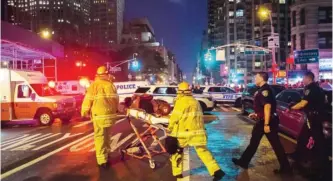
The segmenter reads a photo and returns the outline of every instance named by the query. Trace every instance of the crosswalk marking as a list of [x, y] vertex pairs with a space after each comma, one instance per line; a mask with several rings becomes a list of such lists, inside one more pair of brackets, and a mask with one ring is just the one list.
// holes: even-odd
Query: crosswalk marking
[[239, 112], [241, 112], [241, 109], [231, 106], [233, 105], [227, 104], [218, 104], [218, 107], [215, 108], [215, 111], [219, 111], [230, 112], [234, 111]]

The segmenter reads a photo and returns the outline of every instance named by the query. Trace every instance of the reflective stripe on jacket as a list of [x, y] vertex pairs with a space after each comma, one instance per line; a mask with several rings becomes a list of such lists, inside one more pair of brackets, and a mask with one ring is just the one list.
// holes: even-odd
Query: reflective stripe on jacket
[[170, 118], [168, 129], [171, 130], [171, 136], [177, 137], [182, 147], [189, 146], [202, 146], [207, 144], [207, 137], [204, 125], [203, 116], [201, 108], [199, 102], [190, 95], [185, 95], [183, 96], [178, 96], [176, 101], [175, 106]]
[[112, 82], [106, 77], [96, 77], [95, 81], [92, 83], [88, 89], [83, 102], [82, 105], [81, 115], [86, 117], [91, 116], [92, 120], [97, 122], [97, 124], [100, 124], [105, 127], [108, 127], [112, 125], [116, 117], [117, 109], [119, 101], [116, 88]]

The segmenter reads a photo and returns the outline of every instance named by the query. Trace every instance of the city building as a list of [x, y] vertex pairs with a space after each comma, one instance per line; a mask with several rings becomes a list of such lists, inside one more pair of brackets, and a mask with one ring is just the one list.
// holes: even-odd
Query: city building
[[[155, 33], [153, 28], [148, 19], [149, 18], [143, 17], [145, 18], [139, 18], [133, 19], [129, 21], [124, 24], [123, 33], [121, 39], [121, 43], [117, 47], [119, 51], [131, 47], [135, 52], [131, 53], [139, 53], [138, 57], [144, 57], [148, 58], [148, 53], [155, 54], [155, 58], [151, 61], [146, 60], [142, 60], [146, 66], [151, 67], [147, 71], [146, 75], [141, 74], [141, 77], [147, 77], [147, 75], [151, 76], [157, 72], [163, 80], [163, 82], [176, 82], [178, 78], [177, 69], [177, 65], [175, 55], [166, 48], [163, 44], [163, 39], [161, 43], [156, 40]], [[155, 59], [162, 59], [164, 66], [156, 66]], [[140, 51], [141, 52], [147, 55], [140, 55]], [[142, 49], [147, 49], [151, 51], [145, 51]], [[168, 77], [169, 79], [165, 78]]]
[[30, 30], [39, 34], [44, 34], [64, 45], [70, 47], [74, 45], [85, 47], [91, 47], [102, 51], [106, 53], [111, 50], [114, 44], [120, 43], [123, 25], [124, 0], [42, 0], [7, 0], [4, 2], [2, 1], [3, 20]]
[[316, 79], [332, 79], [332, 0], [294, 0], [291, 9], [292, 16], [291, 27], [292, 50], [296, 51], [312, 49], [319, 49], [319, 63], [301, 64], [296, 64], [296, 70], [310, 70], [316, 75]]
[[248, 47], [243, 45], [252, 45], [265, 48], [268, 48], [268, 38], [271, 34], [271, 23], [269, 19], [264, 20], [259, 17], [258, 9], [262, 6], [267, 6], [271, 13], [275, 33], [279, 34], [280, 48], [276, 48], [276, 62], [283, 70], [285, 67], [285, 62], [290, 53], [290, 38], [289, 21], [290, 23], [289, 12], [290, 1], [283, 0], [275, 1], [271, 5], [269, 0], [228, 0], [224, 1], [212, 0], [208, 0], [208, 44], [209, 48], [233, 44], [241, 44], [238, 46], [226, 46], [224, 50], [225, 52], [225, 61], [219, 64], [221, 68], [216, 71], [220, 71], [220, 74], [213, 74], [220, 76], [223, 68], [227, 71], [227, 75], [223, 82], [245, 84], [251, 82], [253, 72], [265, 70], [270, 70], [272, 65], [272, 60], [271, 55], [250, 55], [245, 53]]
[[90, 42], [90, 46], [94, 48], [102, 50], [103, 52], [107, 52], [114, 49], [115, 44], [120, 44], [123, 28], [123, 17], [125, 4], [125, 0], [91, 0], [91, 25], [90, 38], [91, 36]]
[[77, 44], [78, 45], [87, 46], [89, 42], [89, 31], [90, 19], [89, 21], [90, 13], [90, 0], [76, 0], [72, 1], [68, 0], [53, 0], [55, 1], [45, 0], [8, 0], [5, 7], [1, 9], [6, 10], [7, 14], [4, 20], [13, 24], [30, 30], [38, 34], [41, 34], [58, 42], [65, 45]]

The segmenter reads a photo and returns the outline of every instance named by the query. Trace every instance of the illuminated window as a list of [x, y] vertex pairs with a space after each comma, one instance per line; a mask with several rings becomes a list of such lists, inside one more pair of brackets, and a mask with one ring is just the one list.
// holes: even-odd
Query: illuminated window
[[244, 10], [240, 9], [236, 11], [236, 17], [240, 17], [244, 16]]
[[234, 12], [233, 11], [229, 11], [229, 17], [230, 17], [234, 16]]

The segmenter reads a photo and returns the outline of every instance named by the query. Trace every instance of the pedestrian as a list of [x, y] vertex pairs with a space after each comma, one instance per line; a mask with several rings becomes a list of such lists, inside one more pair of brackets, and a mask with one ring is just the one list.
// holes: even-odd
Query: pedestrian
[[200, 104], [197, 100], [193, 98], [188, 82], [181, 82], [178, 86], [177, 96], [174, 109], [171, 115], [168, 128], [171, 132], [170, 136], [176, 137], [181, 151], [172, 154], [170, 159], [172, 166], [172, 171], [173, 175], [177, 178], [182, 178], [183, 164], [183, 148], [190, 146], [193, 146], [197, 153], [199, 157], [205, 165], [208, 170], [210, 175], [214, 177], [214, 181], [220, 180], [225, 174], [221, 169], [216, 161], [207, 147], [207, 136], [204, 125], [203, 116]]
[[102, 66], [97, 69], [97, 73], [94, 81], [88, 89], [82, 104], [82, 108], [81, 113], [82, 117], [91, 117], [93, 122], [94, 132], [94, 139], [96, 154], [97, 164], [101, 167], [105, 169], [109, 168], [109, 163], [108, 156], [110, 149], [110, 136], [109, 131], [111, 127], [114, 123], [116, 119], [116, 114], [119, 101], [116, 88], [113, 83], [112, 76], [108, 72], [106, 66]]
[[234, 164], [239, 166], [247, 170], [249, 164], [257, 149], [264, 134], [270, 143], [278, 159], [280, 165], [280, 169], [275, 169], [274, 172], [276, 174], [291, 174], [291, 168], [284, 150], [281, 143], [279, 139], [278, 132], [279, 122], [276, 116], [276, 101], [273, 92], [271, 88], [267, 83], [268, 79], [268, 74], [265, 72], [259, 72], [255, 77], [255, 84], [260, 87], [258, 91], [256, 91], [254, 98], [254, 109], [255, 113], [250, 113], [249, 117], [256, 120], [256, 123], [253, 128], [252, 132], [252, 136], [250, 142], [248, 146], [242, 155], [240, 159], [234, 158], [232, 160]]
[[304, 75], [303, 80], [305, 85], [304, 92], [304, 97], [300, 102], [290, 108], [293, 110], [297, 110], [304, 109], [305, 115], [306, 113], [307, 120], [304, 124], [299, 136], [295, 152], [292, 155], [296, 163], [297, 167], [303, 159], [301, 154], [311, 141], [310, 140], [314, 139], [314, 155], [316, 156], [318, 167], [319, 172], [317, 176], [319, 178], [324, 177], [325, 168], [328, 164], [328, 157], [327, 153], [325, 149], [325, 138], [324, 138], [322, 122], [325, 108], [325, 94], [318, 84], [315, 83], [314, 78], [314, 74], [310, 71]]

